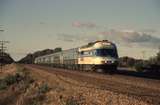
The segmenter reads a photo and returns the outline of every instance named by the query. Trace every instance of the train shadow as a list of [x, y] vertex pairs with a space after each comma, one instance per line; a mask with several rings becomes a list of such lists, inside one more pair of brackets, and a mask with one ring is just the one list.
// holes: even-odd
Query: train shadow
[[137, 77], [144, 78], [153, 79], [160, 80], [160, 73], [146, 72], [140, 72], [134, 71], [130, 71], [126, 69], [119, 69], [114, 73], [117, 74], [129, 76]]

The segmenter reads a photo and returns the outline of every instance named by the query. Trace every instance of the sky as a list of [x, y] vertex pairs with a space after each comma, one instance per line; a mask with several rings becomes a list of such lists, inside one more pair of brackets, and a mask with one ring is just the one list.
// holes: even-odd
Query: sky
[[153, 56], [155, 56], [160, 46], [160, 0], [0, 0], [0, 30], [5, 30], [0, 32], [0, 40], [7, 40], [11, 42], [5, 45], [8, 47], [7, 53], [8, 51], [15, 60], [18, 60], [25, 56], [28, 53], [33, 53], [34, 51], [46, 49], [46, 48], [53, 49], [56, 47], [62, 47], [62, 49], [68, 49], [78, 47], [86, 44], [92, 41], [98, 40], [102, 40], [107, 39], [117, 44], [119, 56], [128, 56], [141, 59], [142, 58], [147, 59]]

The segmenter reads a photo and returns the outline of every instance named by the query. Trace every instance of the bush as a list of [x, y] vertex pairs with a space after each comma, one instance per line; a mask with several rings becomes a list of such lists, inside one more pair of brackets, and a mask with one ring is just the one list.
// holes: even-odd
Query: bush
[[38, 88], [39, 93], [45, 93], [50, 90], [49, 89], [49, 88], [47, 84], [42, 84], [39, 88], [39, 90]]
[[143, 72], [144, 71], [143, 67], [143, 63], [141, 62], [135, 64], [135, 69], [139, 72]]
[[7, 85], [5, 81], [4, 80], [0, 80], [0, 90], [6, 89], [7, 87]]
[[25, 81], [24, 82], [26, 85], [27, 86], [31, 83], [35, 81], [31, 78], [30, 79], [30, 75], [28, 73], [24, 72], [19, 72], [14, 75], [8, 75], [4, 78], [0, 80], [0, 90], [5, 89], [9, 86], [13, 84], [18, 83], [21, 81]]
[[0, 80], [0, 90], [5, 89], [9, 86], [17, 82], [16, 75], [7, 75], [5, 78]]
[[27, 70], [26, 68], [19, 67], [17, 71], [18, 72], [17, 75], [18, 73], [17, 77], [20, 77], [17, 79], [21, 80], [25, 80], [23, 81], [27, 84], [33, 83], [34, 82], [33, 78], [31, 78], [30, 74]]
[[14, 84], [16, 81], [16, 76], [12, 75], [8, 75], [5, 79], [6, 84], [9, 85]]

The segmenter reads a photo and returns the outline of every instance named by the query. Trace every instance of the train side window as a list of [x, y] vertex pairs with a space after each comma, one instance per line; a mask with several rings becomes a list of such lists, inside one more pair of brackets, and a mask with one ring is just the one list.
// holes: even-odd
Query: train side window
[[90, 52], [86, 51], [85, 50], [84, 55], [89, 55], [89, 53]]
[[95, 55], [93, 51], [81, 51], [80, 54], [82, 56], [91, 56]]
[[84, 55], [84, 51], [82, 51], [81, 50], [80, 55]]

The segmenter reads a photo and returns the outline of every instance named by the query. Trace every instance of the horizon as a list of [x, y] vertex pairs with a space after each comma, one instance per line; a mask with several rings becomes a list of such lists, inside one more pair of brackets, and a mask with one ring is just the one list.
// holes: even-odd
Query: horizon
[[[70, 50], [68, 49], [64, 49], [61, 47], [56, 47], [52, 49], [51, 48], [41, 49], [37, 50], [33, 52], [26, 53], [26, 55], [25, 55], [21, 58], [17, 60], [16, 60], [11, 56], [14, 60], [15, 62], [19, 61], [25, 57], [30, 54], [33, 54], [40, 51], [40, 52], [46, 50], [54, 50], [56, 48], [62, 48], [62, 51], [66, 50]], [[130, 56], [125, 55], [123, 56], [119, 56], [118, 54], [119, 58], [121, 58], [126, 57], [136, 59], [134, 60], [148, 60], [156, 56], [158, 52], [157, 50], [157, 52], [154, 56], [150, 56], [148, 59], [144, 59], [146, 58], [144, 56], [146, 55], [142, 54], [142, 57], [140, 58], [138, 58]], [[78, 47], [74, 47], [77, 48], [78, 48]], [[78, 46], [80, 47], [82, 46]], [[71, 47], [70, 49], [72, 49]], [[141, 52], [143, 53], [145, 52]], [[159, 49], [159, 51], [160, 51], [160, 50]], [[10, 53], [9, 54], [10, 56]], [[43, 55], [42, 54], [42, 56], [43, 56]]]
[[134, 0], [118, 0], [120, 1], [112, 0], [99, 0], [101, 1], [93, 0], [87, 0], [83, 1], [77, 0], [67, 0], [69, 1], [61, 0], [62, 1], [56, 0], [12, 0], [14, 1], [6, 0], [0, 0], [0, 11], [1, 15], [0, 22], [0, 30], [5, 30], [0, 32], [0, 40], [7, 40], [11, 42], [7, 45], [8, 49], [7, 54], [8, 52], [15, 61], [19, 60], [27, 54], [32, 53], [39, 50], [49, 49], [53, 49], [60, 46], [63, 50], [78, 47], [86, 44], [92, 41], [101, 40], [109, 40], [117, 44], [118, 52], [120, 57], [125, 56], [132, 57], [138, 59], [148, 59], [156, 55], [159, 49], [160, 45], [160, 6], [159, 7], [160, 2], [157, 0]]

